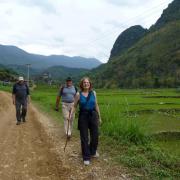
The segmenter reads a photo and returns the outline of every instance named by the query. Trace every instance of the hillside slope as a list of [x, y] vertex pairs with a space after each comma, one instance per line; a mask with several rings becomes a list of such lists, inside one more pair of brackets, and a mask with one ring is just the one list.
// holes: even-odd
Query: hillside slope
[[122, 54], [125, 51], [137, 42], [144, 36], [147, 31], [147, 30], [140, 26], [141, 25], [135, 25], [137, 26], [133, 26], [127, 29], [120, 34], [115, 42], [111, 51], [110, 58], [110, 60], [113, 60], [113, 57], [115, 57]]
[[[115, 57], [106, 64], [94, 69], [90, 75], [94, 80], [97, 87], [104, 87], [111, 88], [115, 87], [136, 88], [143, 87], [141, 88], [158, 87], [175, 87], [180, 86], [180, 12], [180, 0], [174, 0], [163, 13], [155, 25], [153, 30], [151, 30], [137, 42], [120, 55]], [[175, 19], [171, 18], [166, 19], [161, 17], [172, 17], [176, 14], [177, 17]], [[172, 12], [174, 15], [167, 14]]]

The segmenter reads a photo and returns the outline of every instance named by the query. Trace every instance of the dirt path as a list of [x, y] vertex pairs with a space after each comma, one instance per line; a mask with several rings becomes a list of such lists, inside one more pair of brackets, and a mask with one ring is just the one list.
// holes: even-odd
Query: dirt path
[[9, 93], [0, 92], [0, 162], [0, 180], [45, 180], [84, 179], [128, 179], [128, 178], [119, 167], [111, 167], [111, 165], [107, 163], [107, 158], [102, 154], [100, 158], [93, 160], [90, 166], [86, 167], [83, 165], [80, 153], [80, 148], [79, 139], [73, 137], [69, 143], [65, 153], [63, 151], [65, 140], [63, 129], [59, 124], [42, 114], [32, 105], [29, 106], [27, 118], [27, 122], [17, 126], [15, 118], [15, 110]]

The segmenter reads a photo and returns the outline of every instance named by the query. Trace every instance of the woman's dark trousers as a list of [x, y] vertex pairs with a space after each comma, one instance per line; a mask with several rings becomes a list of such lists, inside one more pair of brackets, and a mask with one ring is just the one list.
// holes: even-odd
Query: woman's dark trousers
[[[98, 129], [97, 112], [95, 111], [80, 111], [78, 123], [78, 127], [80, 131], [81, 145], [83, 160], [90, 160], [91, 155], [95, 155], [97, 149], [98, 143]], [[89, 138], [89, 133], [90, 135], [90, 141]]]

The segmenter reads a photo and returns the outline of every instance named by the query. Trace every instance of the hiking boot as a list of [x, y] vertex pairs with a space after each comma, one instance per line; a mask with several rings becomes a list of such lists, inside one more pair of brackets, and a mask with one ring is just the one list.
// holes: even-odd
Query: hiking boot
[[71, 135], [68, 135], [67, 138], [69, 141], [71, 139]]
[[67, 139], [70, 140], [71, 138], [71, 133], [69, 132], [65, 135], [67, 135]]
[[20, 121], [18, 121], [17, 120], [16, 125], [20, 125]]
[[22, 117], [22, 122], [26, 122], [26, 121], [25, 117]]
[[99, 157], [99, 154], [96, 150], [96, 153], [90, 157], [97, 158]]
[[90, 161], [88, 160], [84, 160], [84, 165], [88, 166], [89, 164], [90, 166]]

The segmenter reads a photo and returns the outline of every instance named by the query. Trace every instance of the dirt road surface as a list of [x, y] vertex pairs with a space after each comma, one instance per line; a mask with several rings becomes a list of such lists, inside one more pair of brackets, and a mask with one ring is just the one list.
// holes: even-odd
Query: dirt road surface
[[72, 180], [91, 179], [99, 180], [103, 179], [114, 180], [129, 179], [127, 175], [125, 175], [120, 167], [112, 166], [108, 161], [108, 156], [101, 154], [101, 157], [97, 159], [93, 159], [90, 166], [84, 166], [82, 160], [81, 155], [79, 138], [72, 137], [67, 146], [66, 152], [64, 153], [65, 138], [63, 128], [57, 122], [38, 111], [36, 107], [30, 104], [28, 108], [27, 122], [17, 126], [15, 116], [15, 108], [12, 102], [10, 94], [0, 91], [0, 180], [64, 180], [68, 179]]

